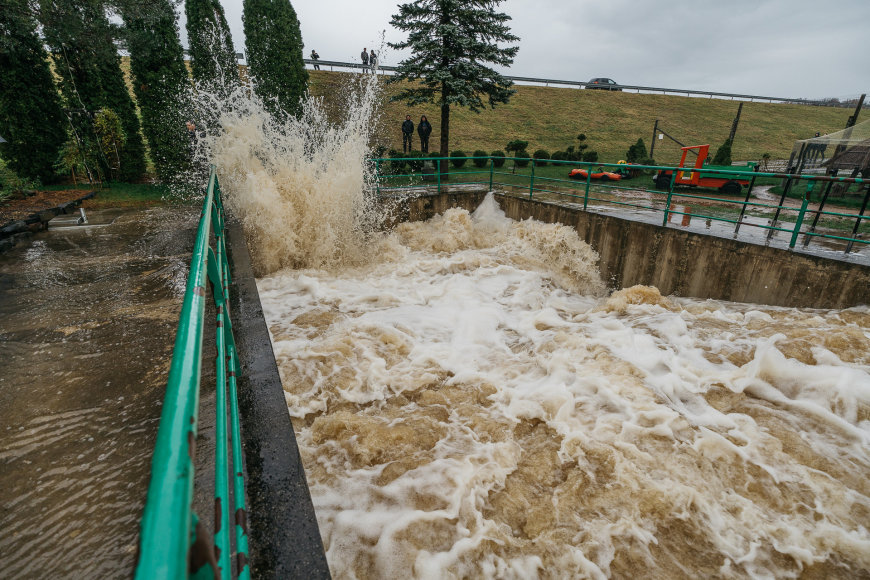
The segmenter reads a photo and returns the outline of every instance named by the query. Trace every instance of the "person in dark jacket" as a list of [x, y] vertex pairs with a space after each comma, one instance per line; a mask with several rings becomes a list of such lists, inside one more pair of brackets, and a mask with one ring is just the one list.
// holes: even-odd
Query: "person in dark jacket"
[[369, 55], [367, 51], [367, 48], [364, 48], [361, 54], [362, 68], [364, 72], [367, 70], [369, 62]]
[[314, 60], [313, 66], [314, 70], [320, 70], [319, 64], [315, 61], [318, 61], [320, 57], [319, 58], [319, 54], [316, 51], [312, 49], [310, 57], [310, 59]]
[[377, 59], [377, 55], [376, 53], [373, 49], [370, 53], [369, 61], [372, 73], [376, 75], [376, 69], [378, 60]]
[[414, 125], [411, 119], [410, 115], [406, 115], [406, 120], [402, 123], [403, 143], [403, 152], [410, 152], [412, 149], [412, 137], [414, 129]]
[[429, 148], [429, 138], [432, 131], [432, 127], [425, 115], [422, 115], [417, 130], [420, 140], [421, 151], [428, 154]]

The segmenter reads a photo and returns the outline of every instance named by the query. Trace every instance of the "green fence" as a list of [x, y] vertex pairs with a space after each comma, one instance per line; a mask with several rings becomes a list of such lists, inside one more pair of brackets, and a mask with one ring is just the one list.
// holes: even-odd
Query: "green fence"
[[[532, 199], [579, 204], [587, 211], [592, 204], [598, 209], [608, 206], [620, 207], [660, 214], [663, 227], [675, 216], [727, 223], [734, 225], [733, 234], [736, 238], [742, 226], [766, 230], [767, 241], [779, 231], [789, 234], [788, 248], [794, 248], [802, 234], [804, 247], [814, 239], [838, 240], [849, 253], [855, 244], [870, 243], [864, 236], [870, 233], [870, 221], [864, 218], [870, 192], [867, 179], [836, 176], [733, 171], [666, 166], [651, 166], [522, 158], [466, 157], [462, 167], [442, 172], [440, 162], [451, 163], [457, 158], [410, 158], [372, 158], [379, 195], [418, 189], [456, 190], [466, 186], [497, 188], [509, 195], [526, 195]], [[716, 189], [684, 188], [676, 185], [678, 171], [688, 176], [702, 172], [707, 177], [748, 180], [738, 196], [720, 194]], [[867, 189], [859, 195], [855, 211], [827, 210], [833, 187]], [[778, 204], [751, 200], [761, 181], [779, 186]], [[566, 179], [569, 172], [573, 168], [586, 169], [586, 176], [579, 180]], [[653, 187], [653, 176], [659, 171], [671, 172], [667, 180], [658, 182], [661, 189]], [[595, 176], [607, 172], [621, 173], [619, 180]], [[760, 218], [758, 224], [746, 220], [753, 215]], [[797, 194], [794, 206], [786, 201]]]
[[[236, 561], [235, 573], [241, 578], [250, 578], [242, 457], [236, 381], [238, 366], [229, 310], [230, 273], [226, 255], [224, 212], [216, 172], [212, 166], [197, 234], [173, 354], [152, 463], [152, 472], [144, 513], [141, 522], [140, 555], [136, 573], [136, 579], [181, 578], [189, 576], [189, 568], [194, 568], [196, 578], [229, 577], [233, 575], [231, 563], [229, 463], [231, 458], [233, 478], [232, 494]], [[202, 344], [205, 325], [206, 282], [210, 282], [216, 313], [216, 338], [215, 506], [214, 539], [206, 538], [192, 509], [195, 453], [201, 374]]]

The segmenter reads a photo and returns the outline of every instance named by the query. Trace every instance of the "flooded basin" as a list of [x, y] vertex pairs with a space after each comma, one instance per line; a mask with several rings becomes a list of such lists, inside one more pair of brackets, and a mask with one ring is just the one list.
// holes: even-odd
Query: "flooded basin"
[[0, 345], [4, 353], [0, 387], [0, 486], [4, 491], [0, 522], [0, 568], [6, 578], [97, 578], [130, 576], [135, 564], [139, 521], [146, 494], [153, 445], [199, 211], [188, 208], [88, 211], [88, 226], [53, 228], [0, 256]]

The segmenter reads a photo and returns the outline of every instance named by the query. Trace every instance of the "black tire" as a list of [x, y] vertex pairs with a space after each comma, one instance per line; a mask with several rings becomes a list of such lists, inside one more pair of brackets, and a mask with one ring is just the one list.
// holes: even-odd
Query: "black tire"
[[732, 180], [727, 182], [721, 186], [719, 190], [721, 194], [732, 195], [736, 195], [741, 193], [742, 189], [741, 184], [737, 182]]

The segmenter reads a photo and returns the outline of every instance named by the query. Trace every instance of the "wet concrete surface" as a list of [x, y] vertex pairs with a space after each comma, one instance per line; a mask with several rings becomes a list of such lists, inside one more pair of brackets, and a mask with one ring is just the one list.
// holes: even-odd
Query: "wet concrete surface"
[[[0, 520], [0, 576], [11, 578], [102, 578], [131, 576], [135, 564], [140, 518], [147, 490], [151, 457], [199, 211], [198, 207], [88, 211], [89, 227], [51, 229], [0, 256], [0, 342], [4, 362], [0, 382], [0, 488], [3, 492]], [[200, 455], [210, 450], [207, 411], [201, 413]], [[211, 393], [203, 392], [203, 401], [208, 408]], [[197, 480], [208, 481], [198, 469]]]

